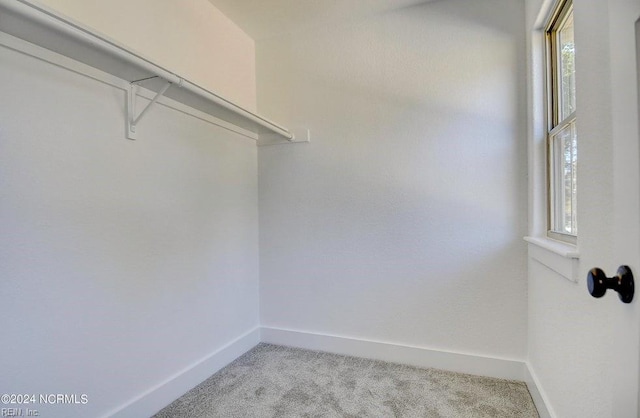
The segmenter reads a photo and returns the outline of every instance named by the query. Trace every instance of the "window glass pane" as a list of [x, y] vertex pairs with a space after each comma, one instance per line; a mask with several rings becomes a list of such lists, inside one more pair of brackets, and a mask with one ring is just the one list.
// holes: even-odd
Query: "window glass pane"
[[576, 52], [574, 37], [574, 21], [572, 0], [559, 0], [556, 10], [552, 13], [547, 28], [548, 66], [547, 71], [549, 83], [548, 107], [549, 111], [548, 157], [549, 177], [549, 215], [548, 225], [551, 237], [575, 243], [575, 238], [578, 229], [576, 220], [577, 210], [577, 137], [575, 124], [576, 96], [575, 64]]
[[563, 21], [558, 31], [559, 55], [560, 64], [558, 70], [560, 71], [559, 78], [560, 98], [559, 121], [563, 120], [576, 110], [575, 101], [575, 52], [574, 35], [573, 12], [570, 12]]
[[573, 235], [577, 235], [576, 209], [577, 181], [577, 138], [575, 126], [575, 122], [572, 122], [552, 137], [552, 151], [554, 154], [553, 180], [554, 197], [554, 230], [560, 232]]

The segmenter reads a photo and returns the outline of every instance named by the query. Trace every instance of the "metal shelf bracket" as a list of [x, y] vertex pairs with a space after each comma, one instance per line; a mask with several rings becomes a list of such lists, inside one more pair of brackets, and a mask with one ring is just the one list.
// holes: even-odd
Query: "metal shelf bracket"
[[163, 96], [172, 84], [171, 82], [167, 81], [166, 83], [154, 97], [140, 113], [138, 116], [135, 116], [136, 103], [138, 84], [142, 80], [138, 80], [130, 83], [127, 93], [127, 135], [128, 139], [135, 140], [137, 136], [136, 131], [137, 124], [138, 124], [150, 108]]

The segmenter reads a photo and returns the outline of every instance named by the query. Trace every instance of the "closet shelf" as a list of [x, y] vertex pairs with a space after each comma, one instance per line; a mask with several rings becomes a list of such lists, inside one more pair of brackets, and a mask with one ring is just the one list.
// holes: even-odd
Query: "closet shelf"
[[[100, 70], [119, 78], [136, 84], [157, 93], [159, 97], [163, 95], [171, 99], [220, 119], [257, 135], [259, 143], [266, 144], [277, 142], [307, 142], [309, 138], [296, 138], [290, 130], [263, 117], [247, 110], [229, 100], [195, 84], [127, 48], [106, 36], [98, 34], [79, 23], [61, 15], [46, 7], [27, 0], [0, 0], [0, 31], [24, 40]], [[133, 103], [130, 96], [136, 94], [134, 85], [129, 91], [129, 104]], [[129, 109], [128, 131], [131, 127], [133, 111]]]

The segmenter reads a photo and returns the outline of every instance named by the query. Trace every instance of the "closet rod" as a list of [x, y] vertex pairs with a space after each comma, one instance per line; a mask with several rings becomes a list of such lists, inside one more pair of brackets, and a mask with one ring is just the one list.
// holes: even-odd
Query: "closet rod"
[[[187, 80], [120, 45], [116, 42], [102, 35], [96, 33], [62, 16], [46, 7], [27, 0], [0, 0], [0, 7], [55, 31], [61, 32], [67, 35], [98, 48], [108, 54], [115, 56], [131, 65], [149, 72], [169, 82], [225, 109], [265, 129], [282, 137], [288, 141], [294, 141], [294, 135], [284, 127], [253, 113], [230, 101], [198, 85]], [[0, 23], [3, 17], [0, 12]]]

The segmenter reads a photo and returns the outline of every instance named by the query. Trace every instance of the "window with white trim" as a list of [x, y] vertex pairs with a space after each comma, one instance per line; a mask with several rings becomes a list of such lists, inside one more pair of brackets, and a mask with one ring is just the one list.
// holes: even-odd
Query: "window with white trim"
[[573, 22], [573, 5], [571, 0], [564, 0], [559, 3], [551, 17], [546, 28], [547, 82], [548, 133], [547, 138], [548, 182], [548, 237], [575, 244], [578, 231], [577, 218], [577, 151], [576, 112], [575, 61], [574, 27]]

